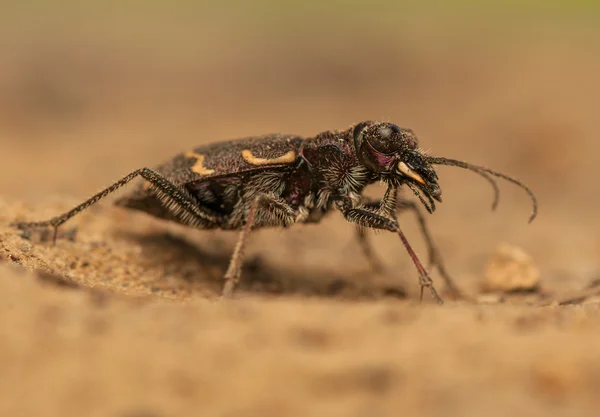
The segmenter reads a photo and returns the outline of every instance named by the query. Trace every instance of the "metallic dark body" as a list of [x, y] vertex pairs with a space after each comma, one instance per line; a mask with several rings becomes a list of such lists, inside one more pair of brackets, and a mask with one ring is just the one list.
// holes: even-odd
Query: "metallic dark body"
[[[211, 144], [199, 147], [189, 153], [176, 155], [171, 161], [157, 167], [155, 171], [174, 184], [187, 190], [200, 206], [217, 221], [198, 225], [199, 229], [219, 228], [229, 230], [237, 230], [244, 222], [246, 213], [254, 195], [265, 193], [288, 204], [294, 212], [294, 222], [306, 223], [320, 220], [332, 207], [332, 202], [343, 193], [358, 201], [363, 188], [377, 180], [357, 160], [353, 144], [352, 129], [341, 131], [328, 131], [311, 138], [302, 138], [297, 136], [276, 134]], [[156, 217], [186, 224], [182, 219], [172, 214], [151, 187], [142, 184], [118, 201], [118, 205], [146, 212]], [[286, 163], [267, 163], [256, 166], [244, 160], [242, 151], [250, 151], [255, 157], [272, 161], [291, 151], [295, 154], [294, 160]], [[253, 228], [273, 226], [287, 226], [275, 216], [269, 216], [268, 210], [258, 212]], [[204, 168], [213, 173], [202, 175], [191, 171], [198, 158], [189, 155], [204, 155]]]
[[[340, 211], [346, 220], [360, 227], [358, 237], [364, 252], [375, 269], [379, 266], [366, 240], [363, 228], [386, 230], [398, 234], [419, 272], [421, 288], [428, 288], [436, 301], [442, 302], [427, 272], [409, 244], [397, 220], [397, 213], [408, 209], [415, 213], [428, 247], [430, 264], [438, 269], [450, 290], [458, 292], [444, 266], [426, 227], [423, 216], [414, 202], [397, 199], [398, 189], [406, 184], [430, 214], [435, 210], [435, 201], [441, 202], [441, 191], [434, 165], [450, 165], [468, 169], [490, 181], [497, 195], [498, 187], [491, 176], [502, 178], [524, 188], [532, 199], [534, 208], [530, 221], [536, 216], [537, 202], [531, 190], [517, 180], [486, 168], [451, 159], [430, 156], [418, 148], [417, 138], [410, 129], [403, 129], [390, 123], [369, 121], [356, 124], [345, 130], [327, 131], [310, 138], [277, 134], [209, 144], [181, 154], [155, 169], [141, 168], [132, 172], [71, 210], [47, 221], [15, 223], [21, 229], [52, 226], [56, 234], [57, 228], [69, 219], [141, 175], [145, 181], [116, 203], [121, 206], [143, 211], [153, 216], [201, 229], [240, 230], [240, 235], [225, 276], [224, 295], [230, 295], [240, 278], [244, 249], [250, 231], [255, 228], [275, 226], [286, 227], [298, 223], [318, 222], [334, 208]], [[382, 200], [370, 201], [362, 195], [365, 186], [379, 181], [388, 186]]]

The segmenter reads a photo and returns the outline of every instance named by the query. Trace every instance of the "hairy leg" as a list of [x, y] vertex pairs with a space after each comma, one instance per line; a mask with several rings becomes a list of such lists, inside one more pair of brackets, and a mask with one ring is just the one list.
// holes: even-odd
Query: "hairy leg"
[[415, 215], [419, 224], [419, 228], [425, 240], [428, 252], [429, 268], [435, 267], [444, 281], [448, 289], [452, 295], [457, 298], [464, 298], [465, 296], [455, 283], [453, 278], [449, 274], [446, 269], [440, 252], [433, 240], [430, 233], [424, 216], [418, 205], [414, 201], [400, 200], [397, 206], [398, 212], [407, 211], [407, 210], [412, 211]]
[[279, 219], [283, 225], [290, 225], [295, 220], [295, 213], [292, 208], [279, 198], [265, 194], [259, 194], [252, 202], [247, 212], [246, 218], [231, 257], [229, 265], [224, 277], [225, 281], [222, 293], [223, 297], [230, 297], [233, 293], [234, 288], [240, 279], [246, 243], [253, 226], [255, 226], [257, 218], [261, 216], [261, 210], [274, 216]]
[[374, 272], [378, 274], [383, 272], [385, 268], [383, 264], [376, 255], [373, 250], [367, 231], [364, 227], [356, 227], [356, 234], [357, 240], [364, 255], [371, 268]]
[[[452, 296], [456, 298], [467, 298], [458, 287], [451, 276], [447, 271], [440, 253], [431, 236], [424, 216], [418, 205], [412, 201], [400, 199], [396, 204], [394, 209], [389, 203], [386, 205], [382, 204], [382, 200], [365, 203], [366, 206], [373, 209], [386, 211], [392, 217], [394, 210], [399, 214], [405, 211], [412, 211], [416, 216], [419, 226], [427, 247], [429, 268], [436, 268], [446, 285]], [[376, 255], [368, 238], [365, 228], [357, 228], [357, 239], [362, 250], [373, 270], [378, 273], [384, 269], [383, 264]]]
[[186, 190], [174, 184], [158, 173], [148, 168], [142, 168], [134, 171], [69, 211], [46, 221], [32, 222], [17, 222], [12, 224], [20, 229], [27, 229], [49, 227], [54, 228], [53, 242], [55, 242], [58, 228], [64, 223], [77, 214], [106, 197], [139, 176], [147, 180], [156, 191], [158, 197], [164, 205], [184, 222], [184, 223], [193, 227], [199, 227], [217, 224], [217, 218], [198, 205], [198, 203]]
[[423, 293], [424, 288], [428, 288], [433, 298], [439, 303], [443, 303], [443, 301], [437, 292], [427, 271], [423, 266], [400, 227], [395, 217], [395, 213], [397, 188], [390, 185], [379, 205], [375, 207], [363, 204], [354, 205], [349, 197], [342, 197], [336, 201], [336, 206], [342, 213], [347, 220], [360, 226], [369, 228], [387, 230], [398, 234], [419, 273], [419, 279], [421, 287], [421, 298]]

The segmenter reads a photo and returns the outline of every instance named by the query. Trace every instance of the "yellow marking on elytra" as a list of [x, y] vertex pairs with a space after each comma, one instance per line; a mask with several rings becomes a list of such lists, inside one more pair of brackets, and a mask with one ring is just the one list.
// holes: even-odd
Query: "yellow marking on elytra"
[[253, 165], [254, 165], [279, 164], [291, 163], [295, 161], [296, 155], [294, 151], [290, 151], [279, 157], [270, 159], [264, 158], [255, 157], [250, 150], [247, 149], [242, 151], [242, 156], [245, 161]]
[[185, 152], [185, 157], [190, 158], [196, 159], [196, 162], [191, 168], [192, 171], [200, 175], [208, 175], [212, 174], [216, 171], [212, 169], [207, 169], [204, 165], [205, 155], [196, 153], [191, 151]]

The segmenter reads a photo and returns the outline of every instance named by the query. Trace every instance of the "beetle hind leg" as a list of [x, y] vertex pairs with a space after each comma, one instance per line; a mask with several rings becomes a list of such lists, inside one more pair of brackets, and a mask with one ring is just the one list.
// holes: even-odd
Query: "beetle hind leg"
[[160, 174], [148, 168], [142, 168], [132, 172], [69, 211], [46, 221], [30, 222], [16, 222], [11, 225], [23, 230], [37, 228], [51, 227], [54, 229], [53, 242], [56, 242], [57, 231], [59, 227], [71, 218], [127, 184], [139, 176], [147, 180], [155, 190], [161, 201], [174, 215], [178, 216], [187, 224], [198, 227], [203, 224], [213, 224], [217, 222], [217, 219], [199, 207], [198, 203], [188, 192], [174, 184]]

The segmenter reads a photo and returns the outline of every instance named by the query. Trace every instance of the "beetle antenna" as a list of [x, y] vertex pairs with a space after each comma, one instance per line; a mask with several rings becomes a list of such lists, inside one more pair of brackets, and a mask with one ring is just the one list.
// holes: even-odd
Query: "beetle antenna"
[[497, 207], [499, 202], [500, 192], [499, 187], [496, 181], [489, 175], [486, 172], [482, 171], [473, 171], [487, 180], [493, 189], [494, 194], [492, 203], [491, 207], [492, 211], [495, 211]]
[[[428, 161], [433, 164], [455, 166], [475, 172], [487, 179], [495, 184], [492, 178], [486, 174], [501, 178], [518, 186], [524, 190], [528, 194], [532, 201], [532, 212], [528, 222], [532, 222], [537, 215], [537, 198], [530, 188], [519, 181], [502, 173], [490, 169], [485, 167], [475, 165], [462, 161], [441, 157], [428, 157]], [[497, 191], [497, 184], [495, 188]], [[498, 201], [496, 197], [495, 202]]]

